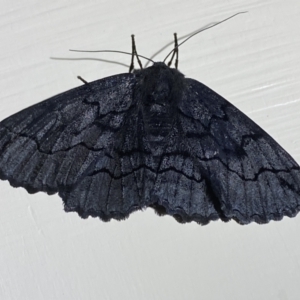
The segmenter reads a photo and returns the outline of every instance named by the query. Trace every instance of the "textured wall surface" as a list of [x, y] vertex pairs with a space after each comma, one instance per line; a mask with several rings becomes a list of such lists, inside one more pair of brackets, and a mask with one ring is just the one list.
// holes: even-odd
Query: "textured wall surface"
[[[249, 12], [198, 35], [180, 48], [179, 70], [187, 76], [201, 81], [230, 101], [254, 120], [271, 135], [300, 163], [300, 37], [299, 33], [300, 5], [298, 0], [275, 1], [259, 0], [144, 1], [130, 0], [121, 1], [69, 0], [38, 1], [4, 0], [1, 5], [0, 34], [0, 120], [28, 106], [81, 84], [75, 76], [80, 75], [89, 81], [126, 71], [131, 57], [114, 53], [94, 54], [69, 52], [68, 49], [110, 49], [130, 51], [130, 34], [135, 33], [139, 53], [159, 61], [170, 51], [174, 31], [181, 37], [242, 10]], [[81, 220], [76, 213], [65, 214], [61, 200], [57, 195], [49, 196], [42, 193], [30, 195], [22, 188], [14, 189], [6, 182], [0, 181], [0, 299], [103, 299], [107, 300], [128, 299], [188, 299], [275, 300], [300, 299], [300, 215], [293, 219], [285, 218], [280, 222], [272, 222], [266, 225], [252, 224], [243, 227], [234, 222], [224, 223], [217, 221], [203, 227], [196, 224], [180, 225], [171, 216], [159, 217], [151, 210], [133, 213], [127, 221], [104, 223], [96, 219]]]

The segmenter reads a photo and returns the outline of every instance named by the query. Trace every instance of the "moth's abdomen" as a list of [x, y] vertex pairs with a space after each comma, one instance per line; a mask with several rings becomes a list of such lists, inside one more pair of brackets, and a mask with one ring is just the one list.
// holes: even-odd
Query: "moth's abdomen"
[[172, 112], [171, 108], [158, 104], [154, 104], [149, 107], [149, 110], [144, 111], [143, 115], [145, 128], [149, 142], [159, 142], [166, 138], [170, 132], [173, 126], [174, 121], [172, 117]]

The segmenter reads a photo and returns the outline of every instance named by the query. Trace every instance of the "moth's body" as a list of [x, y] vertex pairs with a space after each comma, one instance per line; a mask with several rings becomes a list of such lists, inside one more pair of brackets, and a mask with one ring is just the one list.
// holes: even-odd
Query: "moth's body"
[[43, 191], [49, 194], [58, 193], [63, 200], [65, 211], [76, 211], [82, 217], [94, 216], [106, 221], [112, 218], [119, 220], [128, 217], [131, 212], [151, 206], [159, 213], [168, 213], [181, 222], [195, 221], [204, 225], [212, 220], [221, 219], [225, 221], [233, 219], [242, 224], [251, 222], [266, 223], [271, 220], [280, 220], [284, 216], [295, 216], [300, 208], [300, 169], [296, 162], [269, 136], [257, 125], [222, 97], [201, 83], [184, 77], [179, 71], [170, 68], [163, 63], [155, 63], [152, 67], [137, 71], [132, 74], [122, 74], [98, 80], [58, 95], [26, 109], [0, 122], [0, 178], [8, 181], [15, 187], [25, 187], [29, 193]]
[[133, 98], [137, 100], [139, 108], [139, 112], [143, 123], [144, 130], [146, 135], [145, 138], [149, 144], [150, 149], [154, 155], [162, 152], [165, 144], [165, 140], [172, 131], [177, 120], [176, 116], [177, 112], [177, 103], [180, 101], [183, 88], [183, 80], [184, 76], [178, 70], [169, 68], [163, 63], [159, 62], [144, 70], [138, 70], [134, 72], [136, 79], [136, 84]]

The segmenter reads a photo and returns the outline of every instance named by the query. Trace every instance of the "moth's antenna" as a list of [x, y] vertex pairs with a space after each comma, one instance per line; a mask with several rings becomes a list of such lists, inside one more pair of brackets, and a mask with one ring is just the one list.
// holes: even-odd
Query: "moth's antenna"
[[[69, 51], [76, 52], [83, 52], [94, 53], [98, 52], [115, 53], [119, 53], [128, 55], [132, 56], [132, 53], [127, 52], [123, 51], [113, 50], [81, 50], [69, 49]], [[144, 56], [139, 54], [135, 54], [137, 57], [142, 58], [149, 61], [153, 63], [156, 63], [153, 60]]]
[[174, 50], [171, 58], [168, 64], [168, 67], [170, 67], [175, 56], [176, 54], [175, 64], [175, 68], [178, 69], [178, 55], [179, 57], [178, 44], [177, 35], [178, 34], [174, 33], [174, 46], [175, 46], [173, 50]]
[[174, 52], [175, 52], [177, 48], [177, 52], [178, 51], [178, 47], [180, 46], [188, 40], [197, 34], [211, 28], [216, 26], [236, 16], [240, 14], [247, 13], [247, 11], [243, 11], [245, 12], [239, 12], [223, 20], [205, 28], [198, 31], [197, 31], [188, 37], [183, 41], [173, 48], [170, 52], [166, 57], [163, 62], [165, 62], [168, 57]]

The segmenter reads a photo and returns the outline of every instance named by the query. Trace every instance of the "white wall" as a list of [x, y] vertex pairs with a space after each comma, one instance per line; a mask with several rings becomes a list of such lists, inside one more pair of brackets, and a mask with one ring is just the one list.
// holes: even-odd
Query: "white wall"
[[[51, 60], [50, 57], [71, 58], [100, 58], [129, 64], [130, 57], [113, 54], [83, 54], [67, 52], [69, 48], [84, 49], [113, 49], [130, 51], [130, 34], [135, 33], [139, 53], [150, 57], [171, 41], [175, 31], [182, 36], [240, 11], [249, 10], [248, 14], [244, 14], [197, 36], [180, 48], [180, 70], [189, 77], [197, 79], [221, 94], [253, 119], [276, 139], [296, 160], [300, 163], [300, 0], [273, 1], [269, 0], [197, 0], [173, 1], [101, 0], [43, 0], [2, 0], [0, 18], [0, 120], [30, 105], [81, 84], [75, 76], [80, 75], [89, 81], [127, 71], [124, 66], [93, 60]], [[103, 223], [97, 219], [82, 220], [74, 213], [65, 214], [61, 200], [57, 195], [49, 196], [42, 193], [30, 195], [23, 189], [14, 189], [6, 182], [0, 181], [0, 299], [110, 299], [156, 299], [188, 299], [273, 300], [300, 299], [300, 217], [262, 225], [241, 226], [234, 222], [224, 223], [218, 221], [204, 227], [194, 224], [181, 225], [170, 217], [159, 217], [150, 209], [132, 214], [127, 221]], [[171, 48], [167, 48], [154, 59], [161, 60]]]

